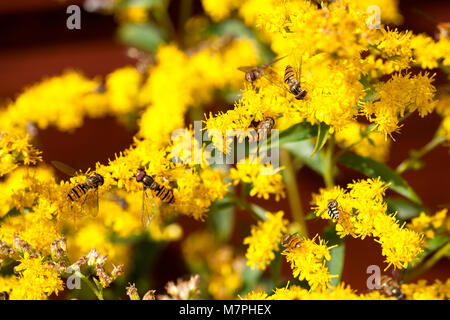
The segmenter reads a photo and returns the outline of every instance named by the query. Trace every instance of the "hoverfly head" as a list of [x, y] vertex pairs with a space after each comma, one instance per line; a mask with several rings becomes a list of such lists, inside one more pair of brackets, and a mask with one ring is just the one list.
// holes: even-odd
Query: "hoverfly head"
[[253, 70], [246, 72], [245, 77], [248, 82], [253, 82], [257, 80], [258, 76], [259, 76], [258, 71], [254, 70]]
[[141, 182], [146, 175], [146, 171], [142, 168], [140, 168], [139, 171], [136, 176], [136, 180], [137, 182]]

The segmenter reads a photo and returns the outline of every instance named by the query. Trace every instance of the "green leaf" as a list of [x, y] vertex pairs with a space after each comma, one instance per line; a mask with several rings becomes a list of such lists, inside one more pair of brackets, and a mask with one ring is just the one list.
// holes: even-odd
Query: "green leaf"
[[150, 23], [142, 24], [132, 23], [128, 23], [119, 27], [118, 32], [118, 36], [121, 41], [128, 45], [136, 47], [150, 52], [154, 52], [158, 47], [160, 43], [166, 41], [166, 38], [159, 28], [154, 25]]
[[[417, 265], [425, 259], [429, 255], [445, 245], [450, 239], [447, 236], [440, 234], [438, 236], [437, 234], [434, 238], [428, 239], [427, 238], [427, 243], [424, 249], [424, 252], [417, 256], [415, 261], [415, 265]], [[412, 267], [411, 263], [410, 265], [409, 263], [408, 270], [412, 268]]]
[[330, 249], [331, 260], [326, 261], [326, 266], [328, 270], [331, 275], [335, 275], [338, 277], [335, 277], [330, 280], [330, 284], [333, 286], [337, 286], [341, 278], [344, 265], [345, 251], [345, 244], [344, 239], [340, 238], [336, 233], [335, 225], [333, 224], [324, 229], [323, 235], [323, 239], [327, 241], [327, 245], [328, 247], [336, 245], [338, 246]]
[[251, 208], [254, 214], [255, 213], [262, 221], [266, 221], [268, 219], [266, 213], [267, 210], [255, 204], [251, 204]]
[[316, 139], [316, 144], [312, 153], [310, 157], [312, 157], [318, 152], [322, 149], [326, 142], [329, 134], [329, 127], [328, 125], [324, 123], [320, 123], [318, 130], [317, 141]]
[[312, 125], [306, 121], [301, 123], [297, 123], [286, 129], [281, 131], [279, 135], [279, 145], [281, 146], [287, 143], [299, 141], [309, 139], [317, 136], [318, 130], [318, 125]]
[[309, 140], [303, 140], [301, 141], [285, 143], [283, 146], [283, 148], [287, 149], [292, 155], [294, 157], [316, 172], [323, 177], [324, 173], [322, 166], [322, 153], [317, 153], [311, 157], [311, 155], [314, 149], [314, 144]]
[[209, 34], [223, 36], [221, 35], [231, 34], [237, 37], [245, 36], [245, 37], [257, 39], [256, 38], [255, 34], [252, 29], [247, 26], [246, 24], [239, 20], [235, 19], [229, 19], [218, 23], [212, 24], [206, 29], [206, 33]]
[[278, 251], [276, 252], [275, 253], [275, 257], [274, 259], [271, 263], [270, 268], [271, 275], [271, 279], [273, 283], [273, 287], [277, 287], [280, 280], [281, 273], [282, 269], [282, 258], [281, 253], [282, 252]]
[[380, 177], [385, 183], [390, 183], [389, 188], [395, 191], [416, 203], [421, 205], [422, 203], [419, 197], [403, 178], [390, 168], [387, 166], [370, 158], [354, 154], [345, 154], [338, 158], [337, 161], [364, 174], [369, 177], [375, 178]]
[[234, 206], [237, 204], [230, 198], [226, 197], [221, 200], [213, 203], [211, 207], [208, 222], [210, 226], [221, 242], [225, 242], [229, 239], [232, 233], [234, 226]]
[[[274, 146], [272, 146], [272, 135], [268, 137], [267, 141], [263, 145], [259, 146], [259, 150], [260, 154], [267, 151], [271, 147], [277, 148], [282, 146], [287, 143], [300, 141], [312, 138], [316, 136], [318, 131], [318, 126], [314, 124], [314, 126], [307, 122], [304, 122], [295, 124], [288, 128], [281, 131], [278, 136], [278, 141], [274, 140]], [[255, 146], [250, 152], [255, 152]]]
[[167, 0], [123, 0], [118, 3], [117, 6], [118, 9], [122, 9], [130, 7], [137, 7], [149, 9], [160, 6]]
[[243, 269], [242, 273], [243, 285], [242, 289], [239, 294], [242, 298], [243, 297], [250, 292], [255, 288], [263, 272], [262, 270], [252, 269], [247, 265]]
[[418, 216], [423, 209], [422, 207], [410, 201], [404, 199], [388, 197], [385, 200], [388, 206], [388, 212], [392, 213], [397, 212], [396, 217], [403, 220], [407, 220], [412, 218]]
[[306, 214], [304, 218], [306, 220], [312, 220], [317, 218], [316, 214], [313, 212], [309, 212], [311, 213]]

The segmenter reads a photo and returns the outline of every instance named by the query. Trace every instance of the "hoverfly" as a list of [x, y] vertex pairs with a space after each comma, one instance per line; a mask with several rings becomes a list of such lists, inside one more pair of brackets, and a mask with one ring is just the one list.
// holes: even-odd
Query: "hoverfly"
[[275, 124], [275, 122], [274, 118], [264, 116], [264, 119], [256, 124], [255, 131], [256, 129], [256, 133], [250, 140], [251, 142], [255, 141], [259, 141], [263, 139], [268, 137]]
[[378, 290], [384, 295], [388, 297], [392, 297], [398, 300], [401, 300], [405, 298], [405, 296], [401, 289], [401, 285], [399, 279], [399, 274], [400, 273], [392, 271], [392, 277], [385, 275], [380, 276], [379, 288], [372, 289], [369, 291]]
[[291, 250], [297, 248], [299, 248], [301, 245], [301, 240], [298, 233], [293, 233], [295, 234], [285, 234], [282, 238], [280, 243], [282, 247], [286, 249], [287, 250]]
[[341, 217], [340, 213], [342, 212], [343, 214], [343, 210], [340, 206], [337, 200], [341, 194], [340, 194], [334, 199], [332, 199], [328, 200], [327, 208], [325, 210], [321, 211], [319, 215], [326, 211], [331, 219], [339, 220], [340, 216]]
[[272, 65], [277, 62], [286, 57], [287, 56], [283, 56], [283, 57], [278, 58], [266, 64], [259, 65], [255, 66], [246, 66], [240, 67], [237, 69], [245, 73], [245, 79], [252, 84], [262, 76], [266, 77], [270, 81], [272, 77], [273, 79], [273, 74], [276, 74], [274, 70], [272, 70]]
[[449, 37], [450, 33], [450, 22], [443, 22], [436, 25], [438, 31], [435, 35], [436, 40], [444, 39]]
[[[73, 187], [67, 195], [67, 200], [72, 201], [70, 202], [82, 200], [81, 204], [84, 209], [85, 206], [88, 210], [89, 215], [93, 217], [97, 216], [99, 207], [98, 200], [98, 188], [104, 184], [104, 178], [99, 174], [94, 172], [86, 178], [84, 182]], [[52, 161], [52, 163], [57, 169], [66, 174], [70, 176], [76, 176], [76, 170], [65, 164], [61, 162], [57, 161]]]
[[406, 298], [404, 294], [401, 290], [401, 286], [397, 279], [384, 275], [383, 275], [380, 280], [381, 292], [385, 295], [389, 297], [393, 297], [399, 300]]
[[173, 191], [160, 184], [156, 182], [153, 176], [147, 174], [145, 170], [141, 168], [136, 176], [136, 181], [142, 183], [143, 187], [143, 196], [142, 211], [141, 216], [142, 222], [145, 228], [149, 228], [148, 227], [155, 214], [157, 207], [153, 197], [153, 194], [164, 202], [169, 204], [174, 203], [174, 196]]
[[302, 88], [301, 84], [301, 75], [302, 61], [302, 57], [297, 55], [298, 54], [293, 54], [294, 62], [294, 67], [290, 65], [286, 65], [284, 76], [284, 82], [287, 88], [288, 92], [294, 95], [297, 100], [301, 100], [306, 96], [307, 92]]

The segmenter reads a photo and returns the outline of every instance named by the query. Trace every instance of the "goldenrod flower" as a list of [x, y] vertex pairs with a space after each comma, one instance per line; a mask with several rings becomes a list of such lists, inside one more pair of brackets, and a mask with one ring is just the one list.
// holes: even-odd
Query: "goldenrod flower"
[[247, 263], [250, 266], [259, 270], [265, 270], [267, 266], [275, 257], [274, 251], [278, 250], [280, 241], [283, 233], [286, 232], [287, 220], [283, 219], [284, 211], [280, 211], [273, 214], [269, 212], [266, 213], [268, 219], [265, 221], [259, 221], [256, 226], [252, 226], [250, 235], [244, 239], [243, 243], [249, 245], [246, 253]]
[[342, 147], [349, 148], [357, 154], [374, 159], [381, 162], [385, 162], [387, 160], [389, 153], [389, 148], [391, 144], [390, 140], [386, 139], [383, 133], [376, 131], [372, 132], [368, 135], [366, 135], [367, 125], [362, 124], [355, 121], [336, 133], [336, 139]]
[[59, 291], [63, 291], [63, 282], [55, 270], [42, 261], [42, 258], [33, 258], [26, 256], [21, 260], [19, 265], [14, 269], [19, 275], [17, 281], [17, 285], [11, 290], [10, 297], [11, 300], [41, 300], [45, 299], [53, 293], [57, 295]]
[[138, 23], [144, 23], [148, 21], [148, 9], [142, 6], [134, 5], [130, 6], [128, 6], [120, 11], [119, 10], [118, 17], [119, 21], [123, 23], [127, 22]]
[[351, 289], [349, 285], [342, 283], [336, 287], [326, 288], [313, 291], [314, 290], [308, 290], [296, 285], [288, 286], [284, 288], [275, 288], [273, 294], [269, 296], [264, 291], [258, 291], [250, 293], [244, 298], [248, 300], [391, 300], [394, 298], [385, 297], [378, 291], [373, 291], [369, 293], [358, 295], [355, 290]]
[[447, 218], [448, 214], [448, 209], [443, 209], [435, 213], [432, 217], [423, 212], [421, 212], [419, 216], [412, 219], [410, 223], [406, 224], [408, 228], [415, 231], [419, 233], [425, 233], [426, 238], [430, 239], [435, 237], [436, 231], [438, 229], [442, 226]]
[[202, 4], [205, 11], [214, 21], [219, 21], [229, 17], [231, 11], [239, 7], [241, 1], [237, 0], [202, 0]]
[[0, 131], [0, 177], [14, 170], [18, 167], [18, 163], [22, 162], [26, 165], [30, 164], [34, 164], [39, 161], [42, 161], [41, 152], [32, 147], [28, 134], [11, 134], [7, 132]]
[[232, 168], [229, 175], [236, 185], [240, 182], [251, 184], [250, 196], [256, 196], [259, 198], [269, 199], [270, 194], [274, 194], [276, 202], [285, 197], [285, 193], [281, 175], [278, 169], [273, 168], [270, 164], [262, 164], [259, 159], [254, 161], [249, 159], [247, 159], [236, 165], [236, 169]]
[[142, 77], [134, 67], [129, 66], [118, 69], [107, 75], [105, 83], [107, 99], [113, 113], [114, 114], [124, 114], [133, 110], [136, 108], [138, 95], [138, 90], [142, 80]]
[[434, 98], [436, 90], [432, 83], [435, 75], [429, 77], [428, 73], [412, 76], [408, 73], [404, 75], [400, 74], [394, 74], [391, 79], [381, 86], [377, 88], [377, 93], [378, 101], [370, 101], [362, 106], [362, 111], [368, 119], [376, 124], [379, 131], [389, 135], [399, 129], [399, 119], [404, 116], [409, 112], [411, 113], [417, 110], [420, 116], [423, 117], [432, 111], [436, 105]]
[[345, 193], [340, 187], [336, 187], [329, 189], [321, 189], [319, 194], [313, 195], [312, 204], [315, 205], [314, 209], [317, 215], [325, 219], [332, 219], [328, 216], [327, 209], [328, 201], [333, 199], [337, 201], [339, 205], [340, 217], [337, 222], [336, 229], [338, 234], [342, 237], [349, 235], [363, 238], [370, 236], [377, 238], [382, 247], [382, 253], [385, 257], [389, 267], [392, 263], [397, 268], [406, 268], [409, 263], [413, 263], [415, 257], [423, 251], [424, 242], [421, 234], [400, 226], [394, 216], [387, 214], [387, 206], [383, 199], [387, 186], [378, 178], [357, 181], [348, 185], [349, 192]]
[[401, 288], [402, 291], [405, 295], [407, 300], [448, 300], [450, 297], [450, 279], [448, 279], [444, 282], [436, 279], [434, 283], [428, 285], [426, 280], [419, 280], [417, 283], [403, 284]]
[[[302, 239], [299, 247], [292, 248], [288, 248], [283, 251], [283, 254], [286, 255], [286, 259], [290, 264], [293, 272], [293, 276], [297, 277], [301, 280], [307, 280], [312, 290], [326, 288], [329, 284], [330, 279], [334, 277], [334, 275], [330, 275], [326, 266], [325, 265], [325, 261], [331, 259], [329, 249], [324, 241], [317, 236], [312, 239]], [[318, 245], [314, 240], [318, 237]]]

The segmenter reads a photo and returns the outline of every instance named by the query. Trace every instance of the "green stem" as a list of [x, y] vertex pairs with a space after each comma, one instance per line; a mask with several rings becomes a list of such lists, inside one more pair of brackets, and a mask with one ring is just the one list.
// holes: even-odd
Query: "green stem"
[[[178, 24], [179, 30], [182, 30], [183, 35], [184, 34], [185, 26], [186, 21], [188, 20], [192, 13], [192, 9], [193, 1], [191, 0], [181, 0]], [[184, 35], [180, 38], [184, 39]]]
[[286, 183], [288, 198], [292, 216], [294, 221], [298, 223], [299, 227], [298, 233], [304, 237], [308, 237], [308, 233], [305, 220], [300, 197], [300, 194], [297, 182], [295, 170], [294, 171], [292, 160], [288, 150], [281, 148], [281, 161], [285, 168], [283, 171], [283, 176]]
[[170, 1], [164, 1], [161, 5], [152, 10], [153, 16], [158, 25], [159, 25], [165, 30], [169, 32], [169, 38], [174, 39], [175, 39], [176, 35], [176, 30], [168, 13], [168, 9]]
[[267, 220], [267, 216], [265, 214], [265, 210], [259, 207], [260, 206], [253, 205], [242, 199], [234, 195], [230, 195], [230, 196], [236, 203], [240, 208], [250, 211], [251, 213], [259, 219], [263, 221]]
[[446, 140], [445, 136], [437, 135], [439, 136], [435, 136], [432, 140], [419, 150], [417, 151], [412, 151], [410, 156], [401, 163], [399, 165], [396, 169], [396, 172], [400, 174], [406, 171], [407, 170], [414, 168], [414, 163], [417, 163], [420, 158], [421, 158], [429, 152], [441, 144]]
[[334, 134], [330, 137], [330, 138], [327, 143], [327, 146], [324, 152], [322, 165], [324, 170], [324, 179], [326, 187], [330, 187], [334, 186], [334, 161], [333, 154], [335, 141]]
[[75, 275], [79, 277], [82, 281], [86, 283], [91, 290], [99, 300], [103, 300], [103, 295], [102, 290], [98, 290], [98, 286], [97, 285], [97, 289], [86, 276], [81, 273], [82, 272], [77, 271], [76, 273], [75, 271]]
[[418, 267], [414, 269], [409, 273], [405, 275], [404, 280], [405, 282], [409, 282], [417, 277], [432, 267], [442, 258], [448, 255], [450, 251], [450, 242], [448, 242], [448, 243], [435, 252], [436, 253], [425, 262]]

